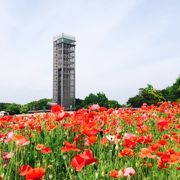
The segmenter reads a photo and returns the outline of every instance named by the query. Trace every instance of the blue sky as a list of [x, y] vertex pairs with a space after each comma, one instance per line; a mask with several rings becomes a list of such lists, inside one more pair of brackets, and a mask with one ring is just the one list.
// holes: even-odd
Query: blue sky
[[6, 102], [25, 103], [45, 97], [52, 98], [52, 89], [53, 37], [63, 32], [72, 35], [76, 37], [76, 97], [83, 98], [90, 93], [104, 92], [108, 98], [117, 100], [121, 103], [125, 103], [129, 98], [137, 94], [139, 88], [145, 87], [147, 83], [151, 84], [158, 89], [162, 89], [174, 83], [180, 72], [180, 0], [75, 0], [0, 0], [0, 102]]

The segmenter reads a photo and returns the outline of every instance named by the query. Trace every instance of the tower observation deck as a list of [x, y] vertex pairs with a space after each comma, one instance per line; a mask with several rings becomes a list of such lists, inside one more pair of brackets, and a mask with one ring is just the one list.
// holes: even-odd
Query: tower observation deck
[[61, 35], [54, 37], [53, 42], [53, 101], [58, 104], [62, 106], [67, 110], [73, 108], [75, 105], [75, 41], [75, 37], [70, 36], [63, 33]]

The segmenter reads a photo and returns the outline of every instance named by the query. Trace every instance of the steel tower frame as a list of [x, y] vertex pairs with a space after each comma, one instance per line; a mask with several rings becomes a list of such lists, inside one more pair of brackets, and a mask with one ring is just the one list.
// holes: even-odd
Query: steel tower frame
[[58, 104], [64, 107], [66, 110], [71, 109], [75, 106], [75, 41], [75, 37], [67, 35], [63, 33], [61, 35], [54, 37], [53, 44], [53, 101]]

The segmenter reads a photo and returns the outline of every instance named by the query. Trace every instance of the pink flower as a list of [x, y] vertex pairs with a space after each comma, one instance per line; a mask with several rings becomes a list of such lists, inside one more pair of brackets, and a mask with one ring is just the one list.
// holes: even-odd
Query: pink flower
[[94, 110], [99, 110], [100, 106], [98, 104], [94, 104], [90, 106], [89, 105], [89, 109], [93, 111]]
[[142, 118], [144, 121], [147, 120], [147, 116], [148, 117], [145, 113], [144, 115], [143, 113]]
[[14, 140], [17, 144], [18, 144], [22, 146], [27, 145], [31, 142], [25, 137], [20, 135], [15, 135]]
[[11, 152], [3, 152], [2, 156], [4, 165], [4, 167], [7, 167], [8, 165], [9, 160], [13, 157], [13, 153]]
[[8, 143], [12, 141], [14, 134], [13, 132], [9, 132], [8, 134], [7, 132], [6, 139], [3, 141], [6, 143]]
[[123, 139], [129, 139], [137, 137], [133, 134], [131, 133], [130, 133], [125, 133]]
[[124, 176], [131, 176], [135, 174], [135, 170], [131, 167], [129, 167], [122, 170], [123, 177]]
[[3, 154], [3, 158], [4, 160], [8, 160], [12, 158], [13, 157], [13, 153], [11, 152], [4, 152]]

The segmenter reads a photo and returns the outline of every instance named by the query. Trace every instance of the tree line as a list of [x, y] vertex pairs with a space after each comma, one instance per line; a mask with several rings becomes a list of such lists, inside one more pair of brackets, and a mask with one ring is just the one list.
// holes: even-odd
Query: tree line
[[[12, 115], [14, 114], [18, 114], [27, 113], [31, 111], [46, 110], [50, 110], [50, 104], [52, 103], [52, 99], [49, 99], [45, 98], [37, 101], [34, 101], [23, 105], [14, 103], [0, 103], [0, 111], [5, 111]], [[77, 98], [76, 101], [74, 109], [76, 110], [82, 108], [87, 108], [89, 105], [94, 104], [98, 104], [101, 106], [103, 106], [109, 108], [119, 108], [120, 106], [120, 105], [117, 101], [113, 100], [109, 100], [103, 92], [101, 94], [100, 92], [96, 94], [90, 93], [84, 100], [80, 99]]]
[[37, 101], [33, 101], [29, 103], [23, 105], [14, 103], [0, 103], [0, 111], [4, 111], [9, 112], [10, 115], [17, 114], [28, 113], [30, 111], [42, 110], [46, 110], [50, 109], [49, 102], [52, 102], [52, 99], [42, 98], [44, 99], [41, 99]]
[[152, 85], [148, 84], [146, 88], [141, 88], [139, 89], [139, 93], [135, 96], [128, 99], [127, 104], [129, 106], [135, 107], [139, 107], [144, 103], [148, 104], [146, 105], [150, 105], [152, 104], [157, 105], [158, 102], [171, 101], [171, 102], [178, 101], [180, 102], [180, 77], [178, 77], [173, 85], [167, 87], [167, 88], [160, 90], [155, 89]]
[[76, 107], [74, 108], [78, 109], [82, 108], [86, 108], [91, 105], [94, 104], [99, 104], [97, 105], [102, 106], [108, 108], [118, 108], [122, 106], [117, 102], [119, 101], [113, 100], [109, 100], [106, 95], [102, 92], [98, 92], [100, 93], [94, 94], [92, 93], [87, 96], [86, 96], [84, 100], [80, 99], [76, 99]]
[[81, 99], [76, 99], [76, 107], [77, 109], [85, 107], [85, 108], [92, 104], [98, 104], [105, 107], [110, 108], [129, 107], [133, 107], [137, 108], [142, 106], [143, 103], [147, 103], [145, 104], [149, 105], [153, 104], [157, 106], [158, 102], [171, 101], [171, 102], [178, 101], [180, 102], [180, 77], [178, 77], [173, 85], [169, 86], [166, 88], [162, 90], [158, 90], [153, 87], [152, 85], [148, 84], [147, 87], [143, 88], [140, 88], [138, 94], [133, 97], [129, 98], [126, 104], [119, 104], [118, 101], [114, 100], [109, 100], [104, 93], [102, 93], [92, 94], [92, 93], [83, 100]]
[[[126, 104], [122, 105], [123, 104], [119, 104], [119, 102], [115, 100], [109, 100], [105, 94], [105, 93], [101, 92], [94, 94], [92, 93], [87, 96], [83, 99], [81, 99], [77, 98], [76, 101], [74, 109], [76, 110], [82, 108], [86, 108], [90, 105], [93, 104], [98, 104], [107, 108], [131, 107], [139, 107], [144, 103], [148, 104], [146, 105], [150, 105], [152, 104], [157, 105], [158, 102], [169, 101], [173, 102], [175, 101], [179, 101], [180, 103], [180, 77], [178, 77], [173, 85], [167, 87], [167, 88], [160, 90], [155, 89], [152, 85], [148, 84], [146, 88], [140, 88], [138, 94], [133, 97], [129, 98]], [[29, 103], [23, 105], [14, 103], [0, 103], [0, 111], [6, 111], [12, 114], [28, 113], [29, 111], [44, 110], [48, 110], [50, 109], [50, 105], [48, 104], [52, 102], [52, 99], [50, 99], [44, 98], [37, 101], [33, 101]]]

